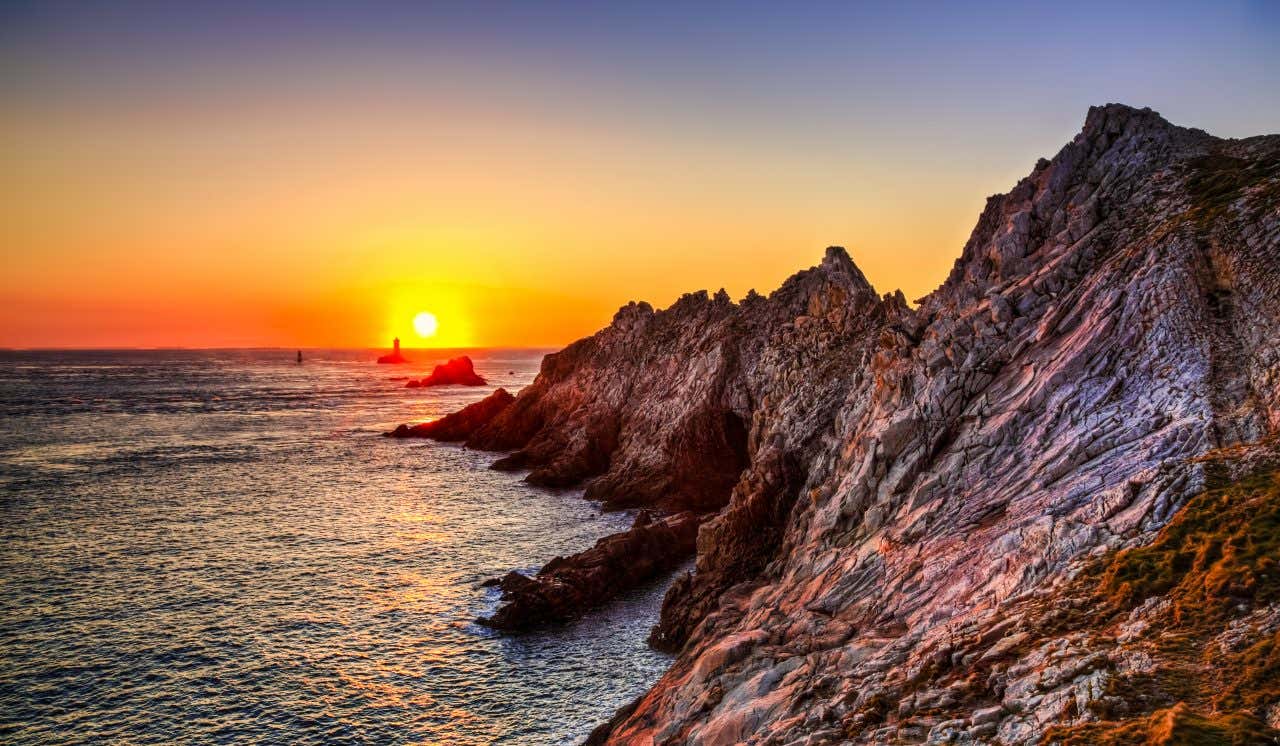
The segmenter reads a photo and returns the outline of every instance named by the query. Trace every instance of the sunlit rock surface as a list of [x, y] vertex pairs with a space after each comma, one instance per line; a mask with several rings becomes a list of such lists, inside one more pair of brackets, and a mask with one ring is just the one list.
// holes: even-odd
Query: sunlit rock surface
[[[467, 441], [472, 447], [513, 451], [495, 466], [530, 470], [528, 481], [553, 486], [580, 484], [607, 506], [718, 512], [698, 531], [696, 570], [670, 589], [653, 643], [681, 653], [659, 684], [592, 737], [606, 743], [771, 744], [926, 742], [1026, 743], [1110, 717], [1193, 724], [1201, 714], [1173, 712], [1177, 693], [1148, 698], [1109, 688], [1118, 671], [1161, 670], [1163, 652], [1139, 646], [1117, 654], [1112, 630], [1088, 616], [1056, 637], [1044, 618], [1083, 566], [1122, 549], [1149, 544], [1190, 499], [1213, 485], [1206, 455], [1250, 453], [1280, 432], [1280, 136], [1227, 140], [1171, 125], [1153, 112], [1112, 105], [1091, 109], [1080, 135], [1008, 192], [990, 199], [948, 280], [912, 310], [900, 295], [879, 297], [840, 248], [766, 297], [689, 294], [665, 311], [631, 303], [604, 330], [546, 358], [538, 379]], [[1275, 630], [1275, 610], [1244, 597], [1220, 623], [1246, 648]], [[1280, 725], [1280, 700], [1241, 704], [1248, 718]]]

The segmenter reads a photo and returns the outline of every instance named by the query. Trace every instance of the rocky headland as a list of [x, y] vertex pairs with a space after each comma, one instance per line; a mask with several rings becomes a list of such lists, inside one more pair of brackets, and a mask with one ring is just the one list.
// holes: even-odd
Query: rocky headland
[[678, 536], [647, 542], [650, 519], [573, 557], [557, 558], [533, 578], [507, 576], [496, 626], [513, 629], [563, 620], [695, 554], [695, 565], [668, 590], [652, 642], [679, 655], [654, 688], [597, 729], [590, 742], [615, 744], [1082, 743], [1276, 743], [1280, 733], [1280, 297], [1280, 135], [1228, 140], [1172, 125], [1150, 110], [1111, 105], [1090, 109], [1081, 133], [1007, 192], [990, 198], [947, 281], [912, 308], [901, 294], [878, 295], [841, 248], [767, 296], [690, 293], [663, 311], [632, 302], [603, 330], [545, 358], [537, 379], [465, 438], [468, 447], [508, 452], [494, 467], [527, 470], [531, 484], [577, 486], [608, 508], [648, 508]]

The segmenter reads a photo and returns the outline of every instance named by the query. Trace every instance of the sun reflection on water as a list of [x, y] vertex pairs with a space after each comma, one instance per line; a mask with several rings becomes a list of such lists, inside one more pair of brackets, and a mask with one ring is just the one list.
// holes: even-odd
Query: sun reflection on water
[[[491, 456], [451, 446], [379, 438], [393, 424], [441, 415], [492, 390], [407, 390], [359, 354], [311, 352], [303, 366], [272, 359], [269, 353], [162, 353], [116, 360], [108, 367], [67, 358], [17, 365], [0, 356], [0, 485], [7, 491], [0, 531], [0, 635], [6, 642], [0, 674], [0, 710], [8, 716], [0, 741], [63, 742], [70, 733], [88, 740], [141, 743], [237, 741], [309, 744], [354, 741], [474, 745], [494, 743], [549, 744], [577, 740], [645, 687], [668, 663], [643, 643], [663, 588], [657, 584], [573, 627], [514, 638], [499, 637], [472, 621], [492, 609], [497, 595], [478, 583], [513, 568], [532, 568], [556, 555], [580, 549], [629, 522], [628, 515], [603, 515], [576, 494], [540, 491], [487, 467]], [[516, 389], [536, 372], [537, 356], [494, 353], [472, 357], [493, 384]]]

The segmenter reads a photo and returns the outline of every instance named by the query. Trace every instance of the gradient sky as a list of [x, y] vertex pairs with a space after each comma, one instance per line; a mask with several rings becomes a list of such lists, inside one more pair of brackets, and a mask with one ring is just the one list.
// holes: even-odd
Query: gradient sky
[[1280, 2], [745, 3], [141, 3], [115, 2], [0, 4], [0, 346], [370, 346], [398, 334], [417, 347], [409, 322], [420, 309], [440, 316], [439, 345], [559, 345], [597, 329], [629, 298], [664, 306], [693, 288], [770, 291], [793, 271], [816, 263], [828, 244], [845, 245], [877, 288], [919, 297], [938, 285], [958, 254], [987, 195], [1005, 190], [1079, 131], [1088, 105], [1116, 101], [1155, 108], [1172, 121], [1228, 137], [1280, 132]]

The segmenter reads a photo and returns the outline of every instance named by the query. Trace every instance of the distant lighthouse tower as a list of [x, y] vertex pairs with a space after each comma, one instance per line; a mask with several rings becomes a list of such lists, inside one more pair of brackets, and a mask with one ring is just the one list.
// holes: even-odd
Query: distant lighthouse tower
[[381, 364], [400, 364], [410, 362], [402, 356], [400, 349], [400, 341], [397, 336], [393, 341], [393, 353], [381, 356], [376, 361]]

